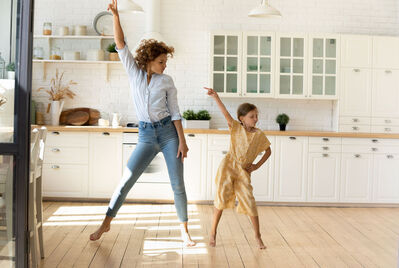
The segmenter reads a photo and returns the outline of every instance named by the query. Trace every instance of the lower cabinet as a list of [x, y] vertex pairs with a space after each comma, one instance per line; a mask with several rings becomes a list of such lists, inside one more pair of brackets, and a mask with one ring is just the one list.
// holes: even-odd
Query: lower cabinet
[[384, 203], [399, 203], [399, 154], [374, 154], [373, 169], [374, 181], [373, 188], [373, 202]]
[[373, 173], [372, 171], [373, 155], [369, 153], [342, 153], [341, 180], [341, 187], [340, 192], [341, 196], [340, 201], [342, 202], [367, 203], [371, 202], [372, 196], [372, 189]]
[[277, 136], [276, 139], [274, 185], [274, 201], [301, 202], [306, 202], [307, 170], [308, 139], [309, 137]]
[[89, 175], [88, 179], [89, 185], [89, 197], [98, 198], [110, 198], [112, 194], [122, 177], [122, 133], [114, 132], [91, 132], [89, 140]]

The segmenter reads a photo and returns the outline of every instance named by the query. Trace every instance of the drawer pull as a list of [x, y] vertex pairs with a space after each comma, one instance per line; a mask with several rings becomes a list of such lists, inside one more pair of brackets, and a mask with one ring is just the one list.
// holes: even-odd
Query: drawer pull
[[329, 147], [325, 146], [321, 148], [323, 148], [323, 150], [329, 150]]
[[388, 132], [391, 131], [391, 128], [385, 128], [384, 130]]
[[359, 154], [355, 154], [354, 157], [356, 158], [360, 158], [362, 156]]
[[326, 154], [322, 154], [323, 157], [328, 157], [330, 155]]
[[378, 143], [378, 140], [376, 139], [372, 139], [373, 144], [374, 143]]
[[329, 138], [323, 138], [323, 141], [327, 141], [325, 142], [329, 141]]
[[353, 118], [352, 121], [355, 122], [359, 122], [359, 119], [357, 118]]
[[61, 167], [58, 165], [52, 165], [51, 168], [54, 169], [58, 169]]
[[56, 135], [60, 135], [61, 134], [57, 131], [53, 131], [52, 134]]
[[392, 121], [387, 119], [386, 121], [385, 119], [385, 123], [391, 123]]
[[385, 70], [385, 73], [388, 74], [392, 73], [392, 71], [390, 70]]
[[378, 151], [378, 149], [376, 148], [372, 148], [373, 153], [374, 152]]
[[360, 72], [360, 69], [353, 69], [354, 72]]
[[188, 134], [189, 137], [195, 137], [195, 134]]
[[289, 137], [289, 139], [294, 140], [296, 140], [296, 137]]
[[388, 160], [389, 159], [393, 159], [395, 157], [392, 155], [387, 155]]
[[51, 151], [54, 152], [60, 152], [60, 149], [58, 148], [52, 148]]
[[227, 151], [222, 151], [222, 154], [227, 154]]
[[355, 126], [351, 128], [354, 130], [359, 130], [359, 128]]
[[108, 132], [103, 132], [102, 134], [106, 136], [109, 136], [111, 134]]

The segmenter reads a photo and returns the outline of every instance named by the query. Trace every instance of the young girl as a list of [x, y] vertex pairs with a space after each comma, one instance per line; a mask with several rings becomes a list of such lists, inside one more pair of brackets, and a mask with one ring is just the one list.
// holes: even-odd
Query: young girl
[[[224, 208], [234, 208], [236, 196], [238, 200], [237, 212], [248, 215], [252, 222], [255, 233], [256, 240], [260, 249], [266, 248], [261, 238], [259, 227], [259, 220], [255, 200], [253, 196], [250, 176], [252, 172], [260, 167], [271, 156], [270, 142], [262, 131], [256, 128], [256, 124], [258, 120], [258, 111], [255, 105], [247, 103], [241, 104], [238, 109], [237, 114], [238, 121], [234, 120], [229, 113], [220, 99], [217, 93], [211, 88], [205, 88], [208, 92], [209, 96], [213, 97], [226, 119], [230, 130], [231, 136], [230, 149], [226, 156], [222, 161], [217, 172], [216, 179], [217, 192], [214, 203], [214, 216], [209, 244], [213, 247], [216, 245], [216, 230]], [[252, 163], [261, 151], [265, 151], [265, 153], [259, 162], [255, 164]]]

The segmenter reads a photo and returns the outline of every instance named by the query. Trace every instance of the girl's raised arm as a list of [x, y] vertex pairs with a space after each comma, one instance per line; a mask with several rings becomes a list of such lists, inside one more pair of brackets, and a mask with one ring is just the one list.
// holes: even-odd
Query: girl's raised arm
[[119, 49], [123, 49], [125, 45], [124, 38], [124, 34], [120, 24], [119, 15], [117, 7], [117, 0], [112, 0], [112, 3], [109, 4], [107, 10], [111, 11], [113, 15], [114, 38], [118, 50]]
[[223, 103], [220, 99], [216, 91], [215, 91], [211, 88], [204, 87], [208, 92], [206, 93], [210, 96], [215, 100], [219, 108], [223, 114], [226, 119], [229, 126], [231, 127], [234, 119], [233, 119]]

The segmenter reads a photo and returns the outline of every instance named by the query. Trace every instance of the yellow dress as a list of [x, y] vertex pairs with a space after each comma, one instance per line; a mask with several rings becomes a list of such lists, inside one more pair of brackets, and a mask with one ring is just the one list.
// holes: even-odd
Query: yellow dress
[[231, 136], [230, 147], [229, 151], [219, 166], [216, 177], [216, 185], [217, 189], [214, 204], [217, 209], [234, 208], [236, 196], [238, 200], [237, 212], [251, 216], [258, 216], [254, 197], [253, 196], [253, 189], [251, 185], [251, 179], [249, 173], [245, 171], [245, 167], [253, 162], [259, 153], [266, 150], [271, 145], [265, 134], [259, 129], [255, 132], [248, 132], [238, 121], [233, 120], [232, 125], [229, 127]]

